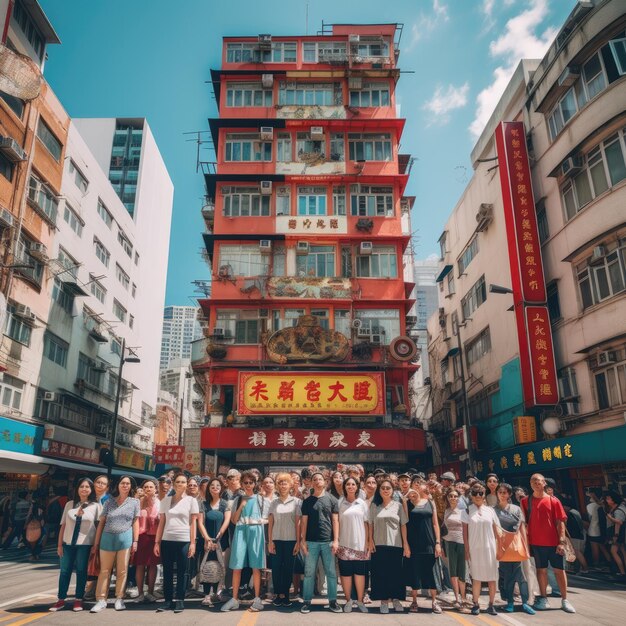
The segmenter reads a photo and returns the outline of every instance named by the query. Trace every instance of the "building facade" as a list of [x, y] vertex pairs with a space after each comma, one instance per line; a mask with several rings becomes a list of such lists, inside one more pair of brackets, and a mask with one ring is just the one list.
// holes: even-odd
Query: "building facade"
[[[474, 176], [454, 210], [441, 237], [440, 281], [444, 292], [439, 315], [431, 319], [429, 348], [433, 391], [433, 429], [438, 442], [434, 463], [464, 458], [470, 431], [459, 433], [458, 429], [469, 421], [478, 431], [477, 470], [498, 472], [516, 481], [536, 470], [557, 477], [562, 486], [583, 497], [584, 488], [591, 485], [621, 486], [626, 480], [623, 449], [626, 444], [624, 377], [626, 358], [624, 215], [626, 187], [626, 143], [624, 138], [626, 79], [626, 12], [621, 2], [578, 3], [542, 60], [521, 62], [473, 151]], [[507, 134], [523, 125], [522, 141]], [[551, 394], [551, 402], [541, 400], [540, 393]], [[534, 195], [534, 212], [525, 212]], [[539, 301], [531, 292], [534, 288], [543, 294]], [[534, 399], [529, 398], [528, 388], [537, 390]], [[536, 359], [549, 365], [536, 369]], [[525, 179], [528, 164], [532, 183]], [[549, 366], [554, 358], [555, 376]]]
[[177, 359], [184, 359], [189, 360], [191, 356], [191, 342], [202, 337], [200, 325], [197, 318], [199, 310], [196, 306], [165, 306], [163, 314], [163, 327], [161, 343], [160, 369], [168, 368], [170, 361]]
[[316, 36], [273, 37], [269, 35], [224, 38], [222, 68], [211, 72], [220, 116], [209, 121], [218, 163], [204, 165], [208, 201], [202, 211], [206, 225], [204, 239], [213, 281], [211, 298], [199, 301], [207, 321], [206, 338], [193, 343], [192, 360], [195, 375], [205, 394], [205, 407], [211, 426], [202, 431], [202, 446], [216, 465], [271, 465], [352, 461], [406, 465], [424, 451], [424, 431], [409, 427], [409, 381], [417, 369], [415, 342], [407, 336], [407, 316], [413, 309], [411, 270], [405, 277], [404, 260], [409, 248], [412, 198], [404, 197], [411, 157], [397, 153], [404, 121], [396, 116], [395, 88], [398, 78], [399, 26], [389, 25], [335, 25]]

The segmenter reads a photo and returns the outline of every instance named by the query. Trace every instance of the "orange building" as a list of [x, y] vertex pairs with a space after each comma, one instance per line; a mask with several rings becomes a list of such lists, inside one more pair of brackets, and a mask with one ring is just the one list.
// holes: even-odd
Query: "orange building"
[[425, 450], [424, 433], [411, 425], [409, 379], [416, 371], [416, 347], [408, 329], [414, 323], [411, 275], [410, 214], [413, 199], [404, 195], [412, 159], [398, 152], [405, 121], [396, 115], [400, 25], [327, 25], [319, 35], [285, 37], [225, 37], [221, 69], [211, 72], [220, 117], [209, 120], [217, 163], [203, 163], [208, 200], [202, 211], [206, 226], [204, 241], [212, 275], [211, 298], [199, 300], [206, 319], [205, 339], [195, 342], [192, 362], [197, 379], [204, 387], [208, 427], [203, 430], [202, 446], [218, 466], [331, 464], [337, 461], [404, 466]]

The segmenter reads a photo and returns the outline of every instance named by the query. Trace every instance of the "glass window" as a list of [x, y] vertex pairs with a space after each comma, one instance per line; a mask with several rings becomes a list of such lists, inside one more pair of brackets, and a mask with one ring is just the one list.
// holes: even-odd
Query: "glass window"
[[247, 217], [270, 216], [270, 195], [261, 194], [258, 187], [222, 187], [223, 199], [223, 215], [230, 217]]
[[58, 304], [66, 313], [71, 314], [73, 310], [74, 298], [73, 294], [68, 291], [64, 286], [63, 282], [57, 278], [55, 278], [52, 290], [52, 300]]
[[390, 106], [390, 94], [388, 85], [384, 83], [365, 83], [361, 89], [357, 90], [350, 90], [350, 106], [355, 107], [369, 107]]
[[478, 244], [478, 237], [475, 235], [465, 249], [461, 255], [458, 261], [458, 270], [459, 276], [463, 274], [471, 262], [478, 252], [479, 249]]
[[226, 96], [226, 106], [231, 107], [268, 107], [272, 106], [272, 89], [264, 89], [260, 83], [239, 83], [229, 82], [227, 87]]
[[219, 271], [224, 271], [226, 275], [237, 276], [257, 276], [269, 274], [269, 255], [261, 254], [258, 243], [255, 245], [235, 245], [221, 244], [219, 251]]
[[63, 146], [53, 133], [45, 122], [40, 117], [37, 132], [37, 137], [39, 138], [50, 153], [57, 162], [61, 160], [62, 150]]
[[130, 283], [130, 278], [120, 265], [116, 263], [116, 277], [118, 281], [123, 287], [126, 290], [128, 290]]
[[266, 142], [260, 141], [258, 134], [226, 134], [225, 156], [225, 160], [231, 162], [251, 162], [260, 161], [267, 162], [272, 160], [272, 142]]
[[310, 246], [308, 254], [297, 256], [296, 263], [296, 267], [297, 275], [303, 277], [335, 277], [335, 250], [334, 246]]
[[357, 277], [383, 278], [397, 278], [397, 252], [394, 247], [386, 246], [373, 246], [371, 254], [363, 255], [357, 255], [356, 260], [356, 273]]
[[554, 323], [562, 318], [561, 314], [558, 290], [558, 285], [556, 281], [550, 283], [546, 286], [547, 294], [547, 305], [551, 322]]
[[117, 236], [118, 242], [122, 247], [126, 254], [132, 259], [133, 246], [130, 241], [120, 228]]
[[370, 133], [348, 133], [349, 155], [351, 161], [391, 161], [393, 157], [392, 151], [391, 136], [389, 133], [376, 134]]
[[290, 191], [289, 187], [278, 187], [276, 195], [276, 215], [291, 215], [291, 208]]
[[18, 98], [2, 91], [0, 91], [0, 97], [21, 120], [23, 115], [25, 104], [25, 102]]
[[345, 186], [334, 186], [333, 189], [333, 215], [346, 215], [346, 191]]
[[361, 320], [361, 327], [359, 330], [359, 335], [375, 335], [383, 339], [381, 342], [387, 344], [396, 337], [400, 335], [400, 314], [398, 310], [392, 309], [369, 309], [367, 310], [358, 310], [354, 312], [355, 318]]
[[4, 154], [0, 153], [0, 173], [3, 177], [9, 181], [12, 181], [13, 174], [15, 166], [14, 163], [9, 160]]
[[94, 245], [95, 253], [98, 259], [108, 268], [110, 260], [110, 253], [102, 243], [94, 236]]
[[606, 88], [606, 80], [599, 52], [597, 53], [583, 65], [583, 73], [588, 99], [592, 99], [596, 95]]
[[44, 338], [44, 356], [48, 359], [60, 366], [65, 368], [67, 364], [67, 358], [69, 350], [69, 345], [64, 341], [49, 331], [45, 331]]
[[330, 148], [330, 161], [341, 162], [345, 161], [345, 150], [344, 133], [331, 133]]
[[461, 302], [464, 319], [470, 318], [474, 311], [484, 303], [487, 297], [486, 285], [484, 275], [470, 288], [470, 289], [462, 300]]
[[309, 133], [297, 133], [296, 152], [297, 152], [297, 161], [309, 161], [318, 157], [325, 157], [325, 139], [311, 139]]
[[626, 74], [626, 38], [621, 38], [610, 41], [610, 47], [619, 73], [622, 75]]
[[26, 346], [30, 345], [32, 326], [24, 319], [15, 314], [15, 307], [9, 306], [6, 324], [4, 333], [13, 340]]
[[607, 164], [612, 185], [614, 185], [626, 178], [626, 168], [622, 144], [624, 138], [622, 134], [622, 139], [621, 141], [619, 135], [607, 140], [603, 143], [606, 156]]
[[90, 290], [93, 296], [94, 295], [103, 305], [105, 302], [107, 290], [99, 281], [95, 279], [93, 275], [90, 275]]
[[69, 171], [70, 175], [74, 178], [75, 183], [79, 190], [84, 194], [86, 193], [89, 185], [88, 181], [75, 164], [71, 159], [69, 165]]
[[315, 317], [318, 321], [319, 325], [323, 328], [327, 330], [330, 328], [330, 324], [329, 309], [311, 309], [310, 314]]
[[277, 139], [277, 162], [289, 162], [293, 161], [292, 144], [291, 135], [287, 133], [279, 133]]
[[29, 180], [28, 195], [28, 199], [37, 212], [48, 221], [56, 225], [57, 212], [58, 208], [58, 198], [46, 184], [34, 175], [31, 175]]
[[603, 301], [623, 292], [626, 285], [626, 240], [620, 240], [615, 247], [601, 246], [597, 248], [606, 250], [604, 256], [580, 264], [577, 268], [577, 276], [583, 309]]
[[25, 383], [14, 377], [6, 373], [4, 373], [0, 382], [0, 404], [13, 409], [20, 410]]
[[327, 191], [325, 187], [298, 187], [298, 215], [327, 215], [326, 207], [327, 199], [326, 193]]
[[109, 228], [113, 227], [112, 226], [113, 219], [111, 214], [100, 199], [98, 201], [97, 210], [98, 214]]
[[480, 359], [491, 350], [490, 330], [488, 326], [480, 334], [465, 345], [465, 351], [467, 366], [469, 367]]
[[351, 185], [351, 215], [365, 217], [370, 216], [393, 217], [394, 213], [393, 198], [393, 188], [363, 185]]
[[539, 235], [540, 242], [543, 244], [549, 237], [549, 227], [547, 218], [547, 214], [545, 204], [542, 203], [538, 205], [536, 210]]
[[121, 305], [115, 298], [113, 304], [113, 313], [116, 318], [123, 322], [127, 321], [126, 320], [127, 312], [126, 308]]
[[341, 310], [335, 309], [334, 314], [334, 330], [341, 333], [346, 336], [350, 338], [350, 323], [351, 325], [350, 310]]
[[64, 220], [70, 227], [79, 237], [82, 236], [83, 225], [83, 221], [66, 201], [64, 209]]
[[334, 83], [324, 83], [320, 84], [314, 83], [309, 83], [281, 82], [279, 86], [279, 105], [291, 105], [330, 106], [335, 104], [334, 98], [335, 88]]

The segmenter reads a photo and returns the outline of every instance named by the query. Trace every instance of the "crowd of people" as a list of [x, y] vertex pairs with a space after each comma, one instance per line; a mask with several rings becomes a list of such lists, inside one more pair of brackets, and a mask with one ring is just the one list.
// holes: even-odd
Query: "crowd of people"
[[[200, 592], [203, 606], [210, 608], [219, 603], [221, 612], [239, 609], [241, 601], [251, 600], [250, 609], [258, 612], [267, 606], [266, 596], [276, 608], [292, 607], [297, 598], [300, 613], [310, 613], [314, 594], [326, 594], [330, 612], [369, 612], [372, 601], [380, 602], [379, 613], [404, 612], [409, 587], [409, 612], [418, 612], [418, 592], [426, 592], [433, 614], [442, 613], [442, 591], [453, 592], [452, 610], [473, 614], [515, 611], [516, 602], [527, 615], [549, 608], [548, 594], [560, 597], [562, 611], [576, 612], [567, 596], [566, 561], [577, 561], [582, 574], [590, 569], [584, 552], [591, 552], [592, 566], [598, 566], [604, 557], [624, 579], [626, 508], [619, 494], [590, 488], [586, 522], [568, 497], [556, 493], [554, 482], [537, 473], [530, 478], [530, 490], [500, 481], [495, 474], [460, 482], [450, 471], [439, 477], [415, 472], [390, 474], [381, 469], [367, 475], [359, 465], [331, 471], [312, 468], [263, 476], [256, 470], [232, 470], [212, 478], [173, 472], [137, 485], [132, 475], [121, 476], [113, 487], [105, 476], [79, 479], [70, 498], [60, 493], [44, 507], [27, 493], [19, 493], [9, 525], [5, 530], [3, 548], [20, 539], [31, 547], [31, 558], [37, 558], [43, 539], [56, 538], [60, 567], [58, 599], [50, 611], [65, 609], [72, 572], [76, 574], [73, 611], [83, 611], [85, 599], [93, 599], [92, 614], [107, 609], [113, 570], [115, 574], [114, 609], [124, 611], [129, 589], [136, 587], [134, 601], [146, 605], [161, 599], [156, 583], [162, 575], [162, 600], [153, 606], [157, 612], [183, 612], [185, 597]], [[483, 585], [488, 589], [488, 606], [479, 606]], [[41, 529], [38, 538], [33, 531], [33, 519]], [[338, 584], [346, 601], [338, 604]], [[48, 509], [57, 517], [52, 522], [45, 517]], [[496, 591], [502, 602], [496, 606]]]

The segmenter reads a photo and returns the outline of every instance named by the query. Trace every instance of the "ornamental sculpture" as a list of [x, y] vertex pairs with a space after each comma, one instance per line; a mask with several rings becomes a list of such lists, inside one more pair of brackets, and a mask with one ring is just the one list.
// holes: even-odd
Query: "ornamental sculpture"
[[296, 326], [280, 330], [272, 334], [265, 343], [268, 356], [272, 361], [282, 364], [293, 362], [320, 362], [325, 361], [338, 362], [345, 359], [349, 350], [348, 338], [339, 332], [322, 328], [316, 316], [304, 315], [299, 318]]

